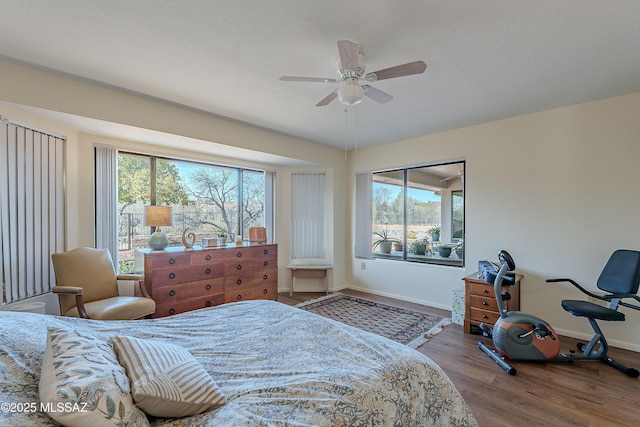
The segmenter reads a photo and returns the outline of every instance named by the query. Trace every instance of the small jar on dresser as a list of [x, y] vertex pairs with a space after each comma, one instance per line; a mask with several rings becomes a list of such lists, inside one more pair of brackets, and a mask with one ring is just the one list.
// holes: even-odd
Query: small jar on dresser
[[135, 251], [135, 269], [137, 274], [144, 274], [144, 281], [147, 291], [156, 303], [156, 311], [153, 317], [163, 317], [183, 312], [230, 302], [254, 299], [277, 299], [277, 245], [272, 244], [214, 247], [186, 249], [182, 247], [169, 247], [164, 250], [139, 249]]

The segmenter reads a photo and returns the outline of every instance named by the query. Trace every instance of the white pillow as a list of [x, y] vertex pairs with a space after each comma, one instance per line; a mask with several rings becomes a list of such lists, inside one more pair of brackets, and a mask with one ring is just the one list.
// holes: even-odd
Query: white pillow
[[131, 382], [132, 393], [135, 404], [147, 414], [159, 417], [182, 417], [212, 410], [226, 403], [225, 397], [209, 374], [195, 358], [185, 349], [176, 345], [156, 340], [149, 340], [123, 336], [112, 338], [119, 361], [125, 368]]
[[46, 348], [42, 364], [39, 387], [40, 401], [47, 409], [47, 413], [56, 421], [66, 426], [91, 427], [127, 425], [133, 427], [150, 426], [146, 416], [133, 402], [125, 369], [119, 364], [111, 341], [86, 332], [50, 327], [48, 331]]

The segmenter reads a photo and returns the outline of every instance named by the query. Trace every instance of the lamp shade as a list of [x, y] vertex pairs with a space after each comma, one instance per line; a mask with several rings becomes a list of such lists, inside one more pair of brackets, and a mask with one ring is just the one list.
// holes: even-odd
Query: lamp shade
[[157, 206], [154, 205], [150, 206], [145, 206], [144, 211], [144, 220], [145, 226], [169, 226], [173, 225], [173, 208], [170, 206]]

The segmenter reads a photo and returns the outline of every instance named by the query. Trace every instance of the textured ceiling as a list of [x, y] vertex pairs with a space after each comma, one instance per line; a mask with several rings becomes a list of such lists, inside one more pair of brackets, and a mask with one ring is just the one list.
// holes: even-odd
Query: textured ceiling
[[278, 77], [288, 75], [335, 78], [336, 41], [348, 38], [361, 44], [369, 71], [423, 59], [429, 66], [424, 74], [380, 81], [372, 85], [394, 96], [391, 102], [381, 105], [366, 97], [357, 109], [349, 108], [347, 140], [357, 140], [360, 148], [572, 104], [640, 91], [640, 1], [564, 0], [515, 1], [511, 0], [388, 1], [358, 0], [238, 0], [234, 1], [186, 0], [163, 1], [153, 0], [3, 0], [0, 6], [0, 59], [55, 71], [252, 124], [339, 148], [345, 144], [345, 107], [336, 101], [322, 108], [314, 105], [336, 88], [337, 84], [282, 82]]

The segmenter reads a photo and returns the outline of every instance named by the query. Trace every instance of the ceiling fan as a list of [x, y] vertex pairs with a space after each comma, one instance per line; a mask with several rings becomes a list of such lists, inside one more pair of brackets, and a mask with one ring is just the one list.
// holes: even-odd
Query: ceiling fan
[[370, 83], [381, 80], [423, 73], [428, 65], [422, 61], [416, 61], [388, 68], [365, 74], [365, 56], [360, 50], [359, 44], [350, 40], [342, 40], [337, 42], [339, 55], [337, 59], [337, 69], [338, 79], [327, 78], [283, 76], [279, 79], [283, 81], [314, 82], [327, 83], [340, 83], [340, 87], [318, 102], [316, 106], [326, 106], [336, 98], [344, 105], [354, 105], [360, 103], [365, 95], [377, 102], [382, 104], [390, 101], [394, 96], [366, 84], [360, 84], [360, 82]]

